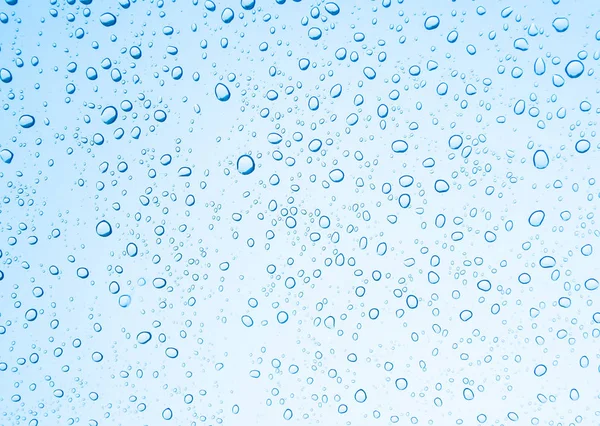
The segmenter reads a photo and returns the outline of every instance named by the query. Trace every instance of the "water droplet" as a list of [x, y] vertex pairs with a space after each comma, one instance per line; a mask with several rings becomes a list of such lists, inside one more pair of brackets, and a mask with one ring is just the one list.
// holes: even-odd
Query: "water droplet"
[[542, 268], [551, 268], [555, 266], [556, 264], [556, 260], [551, 256], [545, 256], [540, 259], [539, 263]]
[[462, 312], [461, 310], [460, 316], [459, 314], [461, 320], [465, 322], [470, 320], [473, 316], [473, 315], [472, 311], [468, 310], [463, 310]]
[[224, 102], [229, 100], [231, 96], [230, 92], [227, 86], [221, 83], [218, 83], [215, 87], [215, 93], [216, 97], [219, 101]]
[[0, 158], [4, 163], [9, 164], [11, 163], [14, 157], [14, 156], [13, 152], [7, 149], [4, 149], [0, 151]]
[[561, 33], [566, 31], [569, 27], [569, 21], [567, 18], [563, 17], [558, 17], [553, 20], [552, 25], [557, 32]]
[[569, 62], [568, 62], [565, 68], [565, 71], [568, 77], [573, 78], [577, 78], [583, 74], [584, 70], [584, 66], [582, 62], [578, 60], [573, 60]]
[[340, 8], [336, 3], [332, 2], [327, 2], [324, 7], [327, 12], [333, 16], [338, 15], [340, 11]]
[[450, 43], [454, 43], [457, 41], [459, 33], [455, 30], [453, 30], [448, 34], [447, 39], [447, 41]]
[[587, 244], [583, 246], [582, 245], [581, 251], [580, 249], [582, 255], [586, 256], [590, 256], [593, 252], [593, 248], [592, 245], [588, 244]]
[[79, 267], [76, 272], [77, 276], [82, 279], [85, 279], [89, 277], [89, 271], [87, 268], [83, 267]]
[[105, 221], [107, 220], [103, 220], [99, 222], [98, 222], [96, 226], [96, 234], [102, 237], [107, 237], [111, 235], [112, 233], [112, 227], [109, 222]]
[[172, 347], [169, 347], [165, 349], [165, 352], [166, 356], [172, 359], [177, 358], [179, 353], [179, 352], [176, 348]]
[[344, 178], [344, 174], [342, 170], [340, 169], [334, 169], [330, 171], [329, 176], [332, 181], [337, 183], [341, 182]]
[[144, 331], [139, 333], [138, 332], [137, 339], [138, 343], [141, 344], [145, 344], [149, 342], [152, 338], [152, 334], [150, 332]]
[[407, 151], [408, 149], [408, 144], [406, 141], [402, 140], [397, 140], [391, 143], [392, 151], [396, 153], [403, 153]]
[[37, 318], [38, 314], [37, 310], [35, 309], [30, 309], [26, 311], [25, 315], [25, 319], [28, 321], [33, 321]]
[[547, 368], [544, 364], [540, 364], [535, 367], [534, 372], [535, 376], [540, 377], [546, 374], [547, 370]]
[[255, 6], [256, 3], [255, 0], [241, 0], [241, 7], [245, 10], [252, 10]]
[[162, 417], [163, 419], [168, 421], [172, 419], [173, 417], [173, 413], [171, 409], [169, 408], [165, 408], [162, 412]]
[[367, 396], [366, 392], [362, 389], [360, 389], [355, 392], [354, 399], [359, 403], [363, 403], [367, 400]]
[[429, 30], [433, 30], [439, 27], [440, 21], [439, 17], [434, 15], [426, 18], [424, 25], [425, 29]]
[[530, 214], [528, 221], [531, 226], [535, 227], [539, 227], [543, 222], [545, 218], [545, 212], [541, 210], [537, 210]]
[[578, 153], [585, 153], [590, 150], [591, 145], [589, 141], [585, 139], [580, 139], [582, 140], [577, 141], [575, 145], [575, 148]]
[[448, 143], [449, 147], [454, 150], [458, 149], [462, 146], [463, 142], [463, 140], [462, 136], [458, 135], [454, 135], [449, 138]]
[[114, 26], [116, 24], [117, 20], [116, 16], [111, 13], [108, 12], [104, 13], [100, 16], [100, 21], [103, 26], [108, 27]]
[[546, 168], [549, 164], [549, 158], [545, 150], [536, 150], [533, 156], [533, 161], [534, 165], [536, 168], [541, 170]]
[[228, 24], [232, 22], [235, 16], [235, 14], [231, 8], [225, 8], [222, 12], [221, 17], [222, 21], [226, 24]]
[[586, 289], [592, 291], [598, 289], [598, 288], [600, 285], [598, 281], [594, 278], [590, 278], [585, 281], [584, 286]]
[[0, 81], [2, 81], [4, 83], [10, 83], [12, 80], [13, 79], [12, 74], [8, 69], [4, 68], [0, 68]]
[[477, 284], [478, 289], [479, 289], [482, 291], [487, 292], [491, 290], [491, 284], [489, 280], [487, 280], [483, 279], [485, 280], [480, 280]]
[[311, 40], [315, 40], [315, 41], [320, 39], [322, 35], [322, 31], [319, 28], [315, 27], [311, 27], [308, 32], [308, 36]]
[[541, 58], [537, 58], [534, 64], [534, 71], [536, 75], [540, 76], [544, 74], [546, 70], [546, 65], [544, 59], [540, 57]]
[[469, 388], [464, 388], [463, 391], [463, 395], [464, 399], [469, 401], [474, 399], [475, 396], [473, 391]]
[[514, 45], [515, 49], [522, 51], [526, 51], [529, 49], [529, 45], [528, 41], [524, 38], [519, 38], [514, 41]]
[[105, 124], [109, 125], [114, 123], [118, 117], [118, 112], [116, 108], [112, 106], [109, 106], [104, 108], [101, 114], [101, 118], [102, 120]]
[[237, 163], [237, 169], [240, 174], [244, 175], [248, 175], [252, 173], [255, 169], [255, 163], [253, 159], [250, 155], [243, 155], [238, 158]]
[[403, 390], [407, 389], [408, 385], [408, 383], [407, 379], [403, 378], [399, 378], [395, 380], [395, 385], [398, 390]]
[[35, 119], [33, 116], [29, 115], [25, 114], [27, 115], [22, 115], [19, 120], [19, 123], [21, 127], [26, 129], [29, 128], [33, 127], [35, 123]]
[[449, 184], [444, 180], [440, 179], [438, 180], [436, 180], [434, 186], [435, 190], [439, 193], [444, 193], [448, 191], [450, 187], [449, 188]]

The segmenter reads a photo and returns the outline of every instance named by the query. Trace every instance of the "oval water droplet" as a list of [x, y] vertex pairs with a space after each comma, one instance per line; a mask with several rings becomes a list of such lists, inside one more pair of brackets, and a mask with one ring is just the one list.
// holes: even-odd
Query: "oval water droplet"
[[427, 17], [424, 23], [424, 25], [425, 29], [429, 30], [433, 30], [439, 27], [440, 23], [440, 20], [438, 16], [433, 15], [428, 17]]
[[545, 256], [540, 259], [539, 263], [542, 268], [551, 268], [555, 266], [556, 265], [556, 261], [554, 257], [550, 256]]
[[403, 140], [397, 140], [391, 143], [392, 151], [396, 153], [403, 153], [407, 151], [409, 146], [407, 142]]
[[546, 65], [544, 59], [540, 57], [541, 58], [537, 58], [534, 64], [534, 71], [536, 75], [540, 76], [544, 74], [546, 70]]
[[407, 379], [403, 378], [399, 378], [395, 380], [395, 385], [398, 390], [403, 390], [407, 389], [408, 385], [408, 383]]
[[9, 164], [11, 163], [14, 157], [14, 156], [13, 152], [7, 149], [2, 149], [0, 152], [0, 158], [4, 163]]
[[21, 127], [26, 129], [29, 128], [33, 127], [35, 123], [35, 119], [33, 116], [25, 114], [26, 115], [22, 115], [19, 119], [19, 123]]
[[138, 333], [137, 338], [138, 343], [142, 344], [146, 344], [147, 343], [151, 340], [152, 336], [153, 335], [149, 332], [145, 331]]
[[599, 281], [594, 278], [590, 278], [585, 281], [584, 285], [586, 289], [592, 291], [598, 289], [599, 285], [600, 287]]
[[540, 377], [546, 374], [547, 370], [547, 367], [543, 364], [539, 364], [534, 368], [534, 372], [535, 376]]
[[100, 21], [102, 25], [106, 27], [110, 27], [116, 24], [117, 20], [116, 16], [111, 13], [108, 12], [104, 13], [100, 16]]
[[334, 169], [330, 171], [329, 176], [332, 181], [337, 183], [341, 182], [344, 178], [344, 174], [342, 170], [340, 169]]
[[221, 83], [218, 83], [215, 87], [215, 94], [218, 100], [222, 102], [228, 101], [229, 100], [231, 95], [229, 90], [227, 86]]
[[232, 22], [235, 16], [235, 14], [231, 8], [225, 8], [222, 12], [221, 17], [222, 21], [226, 24], [228, 24]]
[[308, 32], [308, 36], [311, 40], [315, 40], [315, 41], [320, 39], [322, 35], [322, 31], [319, 28], [315, 27], [311, 27]]
[[582, 140], [577, 141], [575, 145], [575, 148], [578, 153], [586, 153], [591, 148], [591, 144], [588, 140], [584, 139], [580, 139]]
[[108, 125], [109, 125], [115, 122], [118, 117], [118, 113], [117, 109], [113, 106], [108, 106], [103, 109], [103, 110], [101, 114], [101, 118], [104, 123]]
[[166, 356], [172, 359], [177, 358], [179, 353], [178, 349], [177, 349], [173, 347], [167, 347], [165, 351]]
[[252, 10], [255, 6], [256, 3], [255, 0], [241, 0], [241, 7], [245, 10]]
[[367, 396], [366, 392], [362, 389], [360, 389], [355, 392], [355, 394], [354, 399], [359, 403], [363, 403], [367, 400]]
[[334, 2], [327, 2], [324, 7], [327, 12], [333, 16], [337, 15], [340, 11], [340, 7]]
[[545, 212], [541, 210], [537, 210], [530, 214], [528, 221], [531, 226], [535, 227], [539, 227], [543, 222], [545, 218]]
[[566, 31], [569, 27], [569, 21], [567, 18], [563, 17], [558, 17], [553, 20], [552, 25], [557, 32], [561, 33]]
[[248, 175], [252, 173], [255, 169], [255, 163], [253, 159], [250, 155], [243, 155], [238, 158], [237, 163], [237, 169], [240, 174], [244, 175]]
[[455, 134], [449, 138], [448, 143], [449, 147], [454, 150], [458, 149], [462, 146], [463, 142], [463, 139], [461, 135]]
[[568, 62], [565, 68], [565, 71], [568, 77], [572, 78], [572, 79], [580, 77], [583, 74], [584, 70], [584, 66], [582, 62], [578, 60], [573, 60], [569, 62]]
[[107, 237], [111, 235], [112, 233], [112, 228], [110, 224], [110, 223], [105, 220], [101, 220], [96, 226], [96, 234], [102, 237]]
[[2, 81], [4, 83], [10, 83], [12, 80], [13, 79], [12, 74], [9, 70], [5, 68], [1, 68], [0, 71], [0, 81]]
[[541, 170], [546, 168], [549, 164], [549, 159], [548, 155], [545, 150], [536, 150], [533, 156], [533, 161], [534, 165], [536, 168]]

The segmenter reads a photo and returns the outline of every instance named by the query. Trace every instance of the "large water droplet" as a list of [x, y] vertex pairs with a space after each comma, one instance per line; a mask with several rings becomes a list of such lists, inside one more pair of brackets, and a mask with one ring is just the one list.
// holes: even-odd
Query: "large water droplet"
[[1, 68], [0, 71], [0, 81], [4, 82], [5, 83], [10, 83], [12, 80], [13, 79], [12, 74], [9, 70], [5, 68]]
[[340, 13], [340, 7], [334, 2], [327, 2], [325, 5], [325, 10], [330, 14], [334, 16]]
[[19, 122], [20, 126], [27, 129], [33, 127], [35, 123], [35, 119], [33, 116], [25, 114], [20, 117]]
[[569, 20], [564, 17], [560, 17], [553, 20], [552, 25], [557, 32], [561, 33], [566, 31], [569, 27]]
[[106, 27], [109, 27], [115, 25], [117, 21], [117, 20], [116, 16], [111, 13], [107, 12], [100, 16], [100, 23]]
[[241, 7], [245, 10], [252, 10], [255, 6], [255, 0], [241, 0]]
[[105, 124], [109, 125], [115, 122], [118, 117], [118, 112], [116, 108], [112, 106], [108, 106], [103, 109], [103, 110], [101, 114], [101, 118], [102, 120]]
[[524, 38], [519, 38], [514, 41], [514, 46], [517, 50], [524, 51], [525, 51], [529, 49], [529, 45], [528, 41]]
[[11, 163], [14, 157], [14, 156], [13, 152], [7, 149], [4, 149], [0, 151], [0, 158], [4, 163], [9, 164]]
[[237, 169], [240, 174], [244, 175], [248, 175], [252, 173], [255, 169], [255, 163], [253, 159], [250, 155], [243, 155], [238, 158], [237, 163]]
[[549, 164], [549, 158], [545, 150], [538, 150], [534, 153], [533, 157], [533, 161], [534, 165], [537, 169], [545, 169]]
[[367, 396], [366, 392], [362, 389], [360, 389], [355, 392], [355, 397], [354, 395], [355, 400], [359, 403], [363, 403], [367, 400]]
[[227, 86], [221, 83], [218, 83], [215, 87], [215, 94], [218, 100], [222, 102], [228, 101], [229, 100], [231, 95], [229, 90]]
[[308, 34], [308, 35], [311, 40], [315, 40], [315, 41], [320, 39], [322, 35], [322, 31], [318, 28], [317, 27], [313, 27], [309, 29]]
[[591, 143], [586, 139], [582, 139], [578, 141], [577, 141], [575, 145], [575, 148], [578, 153], [586, 153], [591, 147]]
[[448, 143], [449, 147], [454, 150], [458, 149], [462, 146], [463, 142], [463, 140], [462, 136], [456, 134], [450, 137]]
[[102, 237], [107, 237], [111, 235], [112, 233], [112, 227], [109, 222], [105, 221], [107, 220], [101, 220], [96, 226], [96, 234]]
[[147, 343], [151, 340], [152, 336], [150, 332], [144, 331], [139, 333], [138, 332], [137, 339], [138, 343], [142, 344], [146, 344]]
[[425, 29], [429, 30], [433, 30], [439, 27], [440, 23], [440, 20], [438, 16], [433, 15], [426, 18], [424, 25]]
[[407, 379], [403, 378], [399, 378], [395, 380], [395, 385], [398, 390], [403, 390], [407, 389], [408, 385], [408, 383]]
[[334, 169], [330, 171], [329, 176], [332, 181], [337, 183], [341, 182], [344, 178], [344, 174], [342, 170], [340, 169]]
[[225, 8], [222, 12], [221, 17], [222, 21], [226, 24], [228, 24], [234, 20], [235, 15], [232, 9], [230, 8]]
[[529, 224], [534, 227], [539, 227], [543, 222], [545, 217], [545, 213], [541, 210], [537, 210], [537, 211], [532, 212], [528, 220]]
[[534, 64], [534, 71], [536, 75], [540, 76], [544, 74], [546, 70], [546, 65], [544, 59], [540, 57], [541, 58], [537, 58]]
[[396, 153], [403, 153], [407, 151], [409, 147], [407, 142], [403, 140], [397, 140], [393, 142], [392, 143], [392, 151]]
[[578, 60], [572, 60], [566, 65], [565, 70], [566, 73], [568, 77], [573, 78], [577, 78], [583, 74], [584, 70], [584, 66], [582, 62]]

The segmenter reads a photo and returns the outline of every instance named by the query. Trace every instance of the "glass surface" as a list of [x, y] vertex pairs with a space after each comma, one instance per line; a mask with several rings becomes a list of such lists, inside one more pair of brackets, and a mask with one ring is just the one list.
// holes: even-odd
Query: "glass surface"
[[481, 1], [395, 0], [318, 2], [285, 0], [0, 0], [0, 425], [442, 425], [600, 425], [599, 197], [598, 82], [595, 72], [600, 56], [600, 3], [591, 0]]

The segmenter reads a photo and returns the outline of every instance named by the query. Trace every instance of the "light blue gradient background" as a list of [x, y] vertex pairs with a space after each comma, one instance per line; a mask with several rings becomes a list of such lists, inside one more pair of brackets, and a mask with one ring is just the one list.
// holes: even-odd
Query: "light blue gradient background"
[[[95, 0], [89, 5], [20, 0], [16, 6], [0, 5], [9, 22], [0, 25], [0, 67], [10, 69], [14, 81], [0, 84], [0, 148], [14, 152], [11, 164], [0, 163], [0, 269], [4, 274], [0, 284], [0, 363], [0, 425], [17, 425], [114, 424], [280, 425], [286, 408], [295, 413], [289, 423], [367, 425], [400, 423], [477, 425], [477, 414], [484, 413], [488, 424], [512, 424], [508, 412], [518, 413], [518, 424], [568, 425], [600, 422], [599, 342], [596, 294], [583, 288], [583, 281], [598, 276], [598, 188], [589, 181], [598, 178], [597, 113], [598, 3], [591, 1], [471, 2], [393, 1], [389, 8], [372, 1], [338, 2], [342, 12], [331, 17], [320, 3], [258, 1], [253, 11], [243, 11], [238, 1], [220, 1], [213, 13], [190, 1], [137, 1], [125, 10], [117, 1]], [[271, 200], [288, 209], [290, 196], [298, 210], [295, 229], [288, 229], [281, 215], [268, 209]], [[585, 49], [585, 73], [576, 80], [565, 77], [565, 65]], [[448, 147], [448, 137], [459, 133], [474, 150], [467, 160]], [[242, 153], [253, 156], [257, 170], [245, 177], [236, 171], [236, 160]], [[540, 148], [549, 153], [550, 165], [542, 171], [533, 167], [533, 153]], [[111, 104], [120, 109], [116, 123], [105, 125], [100, 111]], [[213, 88], [221, 81], [230, 88], [231, 100], [217, 102]], [[123, 74], [117, 84], [100, 65], [105, 57]], [[534, 210], [546, 211], [543, 226], [534, 229], [526, 221]], [[104, 218], [114, 230], [108, 239], [96, 235], [96, 224]], [[560, 34], [551, 27], [556, 16], [569, 18], [569, 30]], [[393, 154], [390, 143], [401, 138], [410, 144], [406, 154]], [[422, 25], [428, 15], [440, 16], [440, 28], [427, 32]], [[106, 29], [98, 20], [105, 11], [117, 15], [117, 24]], [[573, 144], [584, 137], [593, 144], [587, 154], [577, 154]], [[546, 59], [546, 74], [537, 77], [532, 67], [538, 56]], [[26, 130], [18, 125], [21, 114], [34, 115], [36, 125]], [[219, 17], [225, 7], [232, 7], [237, 17], [227, 26]], [[390, 109], [382, 131], [376, 109], [384, 102]], [[439, 178], [451, 184], [448, 193], [438, 195], [432, 185]], [[494, 284], [489, 294], [478, 291], [475, 284], [484, 277]], [[516, 38], [527, 37], [530, 49], [523, 53], [512, 46]], [[152, 331], [153, 339], [144, 346], [135, 341], [139, 331]], [[408, 173], [416, 179], [412, 187], [403, 190], [397, 180]], [[400, 209], [397, 198], [404, 192], [412, 196], [411, 208]], [[307, 144], [316, 137], [323, 141], [322, 152], [310, 153]], [[540, 257], [554, 256], [556, 268], [540, 269]], [[320, 41], [309, 40], [307, 33], [315, 25], [324, 31]], [[329, 316], [337, 318], [334, 330], [314, 323]], [[342, 168], [345, 180], [332, 184], [329, 171]], [[549, 366], [547, 375], [537, 378], [532, 369], [541, 362]], [[408, 379], [409, 389], [399, 392], [393, 383], [399, 376]], [[266, 142], [272, 131], [284, 136], [279, 147]], [[356, 403], [354, 393], [362, 387], [369, 397], [364, 404]], [[525, 114], [518, 116], [512, 110], [519, 99], [526, 101]], [[182, 80], [172, 80], [170, 70], [177, 65], [184, 69]], [[407, 309], [406, 296], [419, 296], [419, 308]], [[28, 323], [24, 313], [32, 307], [38, 310], [37, 320]], [[331, 228], [320, 229], [318, 214], [330, 217]], [[169, 281], [163, 290], [151, 286], [155, 276]], [[133, 241], [140, 251], [133, 259], [124, 250]], [[463, 308], [474, 311], [469, 323], [458, 319]], [[339, 82], [343, 95], [332, 100], [330, 88]], [[133, 298], [127, 309], [117, 303], [122, 293]], [[134, 106], [130, 114], [117, 107], [127, 98]], [[165, 123], [152, 118], [158, 108], [168, 113]], [[321, 102], [317, 112], [307, 108], [311, 95]], [[472, 402], [462, 398], [465, 386], [477, 394]], [[524, 75], [517, 80], [509, 75], [513, 67], [522, 67]], [[524, 271], [533, 277], [529, 286], [517, 282]], [[559, 89], [552, 84], [553, 73], [567, 80]], [[445, 97], [435, 93], [441, 81], [450, 87]], [[252, 315], [254, 327], [243, 327], [241, 315]], [[571, 297], [571, 308], [558, 307], [559, 297]], [[98, 69], [97, 81], [85, 77], [87, 67]], [[579, 250], [590, 243], [596, 251], [586, 258]], [[427, 282], [431, 269], [441, 277], [438, 285]], [[443, 229], [433, 224], [440, 213], [448, 218]], [[164, 355], [167, 347], [179, 348], [176, 360]], [[362, 72], [369, 65], [378, 77], [369, 81]], [[118, 296], [108, 292], [112, 280], [121, 284]], [[454, 28], [460, 33], [456, 44], [445, 40]], [[128, 52], [135, 45], [144, 53], [137, 61]], [[78, 267], [89, 268], [89, 279], [77, 278]], [[349, 52], [343, 62], [334, 57], [341, 46]], [[104, 134], [104, 145], [90, 143], [95, 133]], [[393, 186], [390, 199], [380, 190], [387, 181]], [[287, 311], [289, 322], [278, 324], [277, 312]], [[175, 414], [169, 423], [160, 415], [167, 407]], [[355, 112], [359, 123], [349, 127], [345, 118]], [[486, 243], [485, 231], [495, 231], [498, 240]], [[354, 294], [359, 284], [368, 288], [363, 299]], [[309, 70], [299, 70], [300, 58], [310, 59]], [[290, 275], [298, 282], [292, 290], [283, 284]], [[388, 253], [379, 257], [376, 247], [385, 241]], [[426, 170], [421, 162], [434, 157], [436, 166]], [[276, 102], [265, 98], [270, 89], [280, 93]], [[177, 176], [183, 166], [193, 169], [190, 177]], [[35, 285], [45, 289], [42, 298], [32, 296]], [[526, 33], [533, 23], [541, 30], [535, 37]], [[463, 241], [451, 241], [452, 232], [464, 232]], [[584, 354], [591, 360], [586, 370], [578, 364]], [[580, 390], [577, 402], [568, 397], [572, 387]], [[557, 400], [542, 403], [535, 397], [540, 393]], [[322, 17], [310, 18], [311, 7], [318, 6]], [[505, 20], [500, 12], [510, 5], [515, 9]], [[129, 135], [135, 125], [142, 130], [138, 140]], [[112, 134], [119, 126], [126, 134], [118, 141]], [[284, 153], [282, 162], [272, 159], [275, 148]], [[381, 311], [376, 321], [368, 318], [372, 307]], [[430, 267], [431, 255], [440, 256], [440, 266]], [[105, 356], [99, 364], [91, 360], [96, 350]], [[467, 83], [477, 87], [476, 95], [465, 94]], [[66, 71], [69, 61], [79, 64], [76, 73]], [[581, 101], [591, 102], [591, 111], [580, 111]], [[489, 312], [494, 302], [502, 306], [497, 316]], [[86, 31], [82, 40], [73, 37], [77, 27]], [[415, 64], [422, 69], [417, 77], [407, 71]], [[375, 269], [385, 276], [377, 282], [370, 277]], [[165, 167], [159, 160], [167, 153], [173, 160]], [[253, 296], [260, 304], [253, 310], [246, 301]], [[77, 86], [74, 95], [64, 91], [69, 82]], [[358, 247], [362, 236], [370, 241], [364, 251]], [[437, 61], [438, 69], [427, 71], [427, 61]], [[568, 112], [563, 120], [555, 116], [561, 106]], [[528, 114], [530, 107], [540, 108], [537, 119]], [[568, 222], [559, 216], [566, 209], [573, 214]], [[342, 252], [345, 264], [336, 267], [335, 258]], [[57, 277], [48, 273], [51, 264], [60, 268]], [[365, 101], [358, 107], [352, 100], [360, 93]], [[172, 36], [163, 35], [163, 26], [175, 28]], [[553, 269], [561, 270], [558, 282], [550, 278]], [[116, 171], [120, 161], [128, 164], [127, 172]], [[353, 41], [356, 32], [365, 33], [365, 41]], [[476, 55], [466, 53], [468, 43], [477, 47]], [[178, 47], [178, 55], [167, 54], [168, 45]], [[190, 193], [196, 198], [193, 207], [184, 202]], [[319, 242], [309, 240], [312, 232], [322, 233]], [[341, 384], [327, 375], [336, 368]], [[347, 354], [355, 353], [360, 361], [350, 364]], [[394, 88], [401, 94], [396, 101], [388, 97]], [[152, 200], [147, 207], [140, 203], [141, 194]], [[155, 227], [164, 225], [165, 235], [156, 236]], [[531, 318], [530, 308], [541, 309], [538, 318]], [[348, 413], [338, 414], [338, 405], [347, 404]], [[291, 363], [300, 367], [296, 375], [288, 372]], [[250, 377], [250, 370], [261, 370], [260, 379]], [[404, 289], [401, 299], [392, 295], [395, 288]], [[556, 337], [559, 329], [568, 331], [565, 340]], [[397, 214], [396, 225], [386, 218]], [[348, 57], [358, 51], [357, 63]]]

